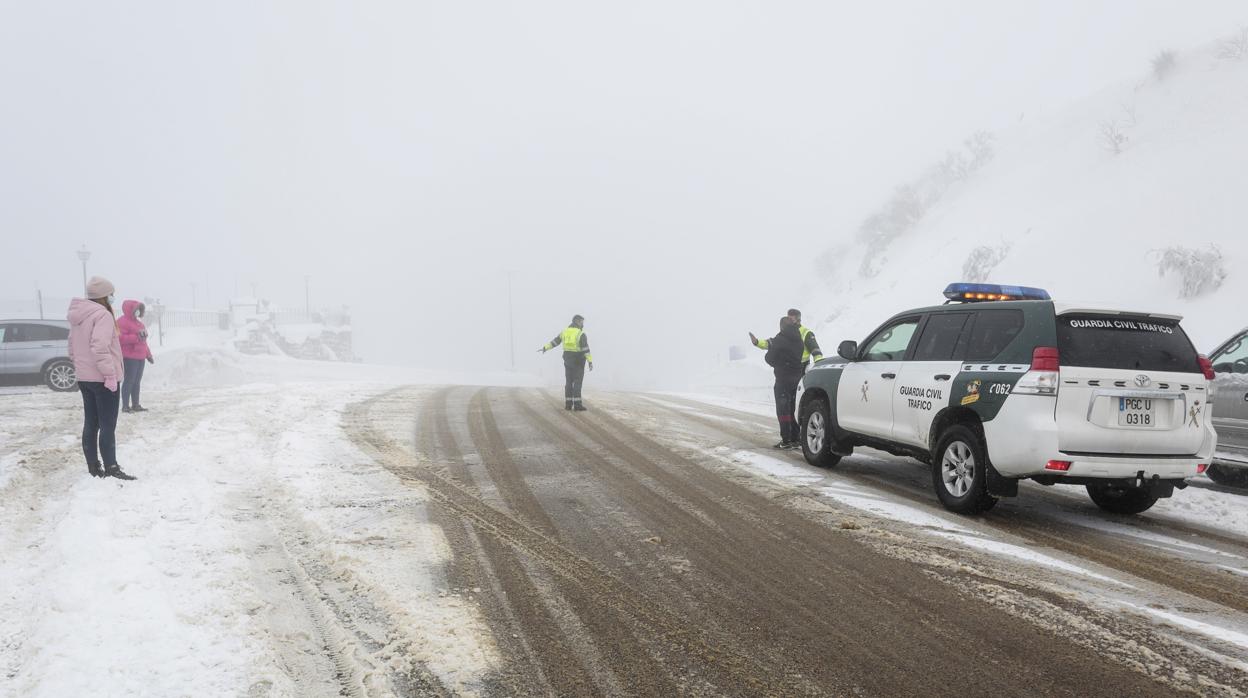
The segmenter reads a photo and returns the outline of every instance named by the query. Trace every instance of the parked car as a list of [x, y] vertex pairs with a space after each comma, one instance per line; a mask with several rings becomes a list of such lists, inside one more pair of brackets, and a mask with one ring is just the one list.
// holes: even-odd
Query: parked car
[[1020, 478], [1046, 485], [1082, 485], [1098, 507], [1117, 514], [1141, 513], [1207, 468], [1215, 451], [1216, 435], [1207, 418], [1208, 383], [1215, 377], [1209, 359], [1198, 354], [1174, 315], [1054, 302], [1043, 289], [983, 284], [951, 284], [945, 291], [946, 304], [903, 311], [885, 322], [863, 342], [844, 341], [838, 349], [839, 358], [823, 358], [805, 375], [800, 414], [804, 455], [809, 463], [829, 467], [861, 445], [916, 458], [930, 466], [937, 497], [951, 511], [970, 514], [989, 510], [1000, 497], [1017, 495]]
[[65, 321], [55, 320], [0, 320], [0, 376], [7, 381], [22, 380], [40, 380], [53, 391], [66, 392], [76, 390], [77, 384], [74, 367], [68, 356], [69, 323]]
[[1248, 328], [1245, 328], [1217, 348], [1211, 355], [1215, 378], [1212, 382], [1213, 397], [1212, 420], [1218, 435], [1218, 448], [1207, 474], [1214, 481], [1225, 485], [1248, 487]]

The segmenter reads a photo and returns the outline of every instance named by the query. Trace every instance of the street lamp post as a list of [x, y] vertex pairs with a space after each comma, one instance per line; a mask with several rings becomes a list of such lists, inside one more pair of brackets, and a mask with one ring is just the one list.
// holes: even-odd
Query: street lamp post
[[84, 291], [84, 295], [86, 293], [87, 281], [87, 277], [86, 264], [89, 259], [91, 254], [84, 244], [77, 250], [77, 255], [81, 262], [82, 266], [82, 278]]
[[507, 274], [508, 308], [509, 332], [509, 346], [510, 352], [511, 370], [515, 372], [515, 356], [514, 323], [513, 299], [512, 288], [512, 272], [508, 269]]

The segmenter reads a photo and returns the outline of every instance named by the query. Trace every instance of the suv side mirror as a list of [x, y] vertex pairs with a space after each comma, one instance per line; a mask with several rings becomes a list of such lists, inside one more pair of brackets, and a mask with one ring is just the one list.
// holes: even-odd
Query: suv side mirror
[[850, 340], [845, 340], [840, 343], [837, 350], [839, 356], [849, 361], [854, 361], [856, 358], [858, 347], [856, 341]]

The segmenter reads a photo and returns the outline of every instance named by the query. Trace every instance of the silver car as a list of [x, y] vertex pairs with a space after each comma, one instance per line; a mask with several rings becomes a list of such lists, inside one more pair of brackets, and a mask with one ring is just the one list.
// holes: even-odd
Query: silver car
[[1207, 472], [1211, 479], [1221, 484], [1237, 486], [1248, 486], [1248, 327], [1214, 350], [1210, 358], [1215, 374], [1212, 384], [1213, 392], [1213, 424], [1218, 436], [1217, 451], [1214, 461]]
[[68, 356], [69, 323], [65, 321], [51, 320], [0, 320], [0, 377], [6, 382], [40, 380], [52, 390], [62, 392], [76, 390], [77, 384], [74, 367]]

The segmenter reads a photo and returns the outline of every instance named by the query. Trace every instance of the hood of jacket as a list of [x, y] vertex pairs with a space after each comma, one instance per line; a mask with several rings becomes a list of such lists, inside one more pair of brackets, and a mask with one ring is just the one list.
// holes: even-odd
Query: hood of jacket
[[72, 326], [79, 326], [89, 321], [93, 321], [101, 317], [113, 318], [106, 307], [89, 299], [75, 298], [71, 300], [67, 315], [67, 319]]
[[124, 317], [137, 320], [135, 313], [138, 308], [143, 305], [140, 301], [134, 300], [125, 300], [122, 305], [122, 313]]

